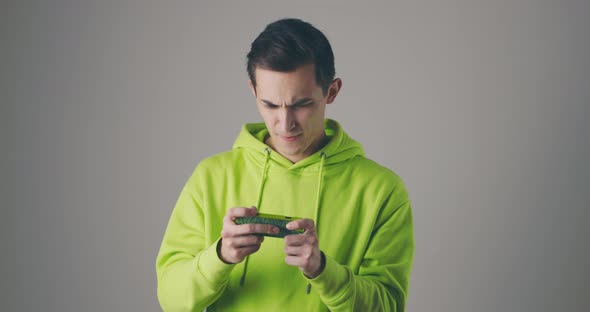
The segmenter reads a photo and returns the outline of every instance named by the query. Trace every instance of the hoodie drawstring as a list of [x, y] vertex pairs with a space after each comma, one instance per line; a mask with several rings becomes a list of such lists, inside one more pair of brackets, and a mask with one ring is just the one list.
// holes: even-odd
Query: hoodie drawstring
[[[316, 201], [314, 209], [314, 219], [316, 230], [316, 234], [319, 242], [319, 210], [320, 200], [322, 181], [323, 176], [322, 175], [326, 156], [327, 156], [325, 152], [321, 152], [320, 157], [320, 164], [318, 176], [318, 181], [316, 195]], [[270, 158], [270, 150], [267, 146], [264, 150], [265, 155], [266, 153], [265, 161], [262, 172], [258, 195], [256, 208], [259, 209], [262, 197], [264, 186], [265, 181], [266, 181], [268, 165]], [[245, 260], [243, 271], [240, 280], [240, 287], [244, 285], [246, 276], [249, 259], [248, 255]], [[311, 284], [308, 282], [306, 289], [306, 294], [309, 294], [311, 289]]]
[[[320, 165], [318, 176], [318, 180], [316, 196], [316, 202], [314, 212], [314, 219], [316, 230], [316, 235], [319, 242], [319, 212], [320, 198], [322, 182], [322, 175], [326, 153], [321, 151], [320, 158], [321, 156]], [[306, 289], [306, 294], [309, 294], [311, 290], [311, 284], [308, 282]]]
[[[265, 159], [265, 161], [261, 175], [258, 196], [256, 205], [256, 209], [259, 209], [261, 202], [264, 185], [266, 178], [266, 174], [270, 157], [270, 150], [267, 146], [263, 152], [266, 154]], [[241, 278], [240, 279], [240, 286], [244, 287], [243, 286], [245, 282], [245, 278], [246, 276], [249, 259], [248, 255], [245, 260], [244, 266]]]

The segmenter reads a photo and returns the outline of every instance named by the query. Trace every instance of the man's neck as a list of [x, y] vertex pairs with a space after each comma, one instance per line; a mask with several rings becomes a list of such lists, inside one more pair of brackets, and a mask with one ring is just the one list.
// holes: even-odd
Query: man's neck
[[[302, 155], [298, 155], [291, 157], [281, 154], [281, 155], [289, 160], [293, 163], [296, 163], [306, 158], [324, 147], [329, 143], [330, 139], [325, 133], [325, 129], [322, 135], [316, 142], [310, 150], [311, 151]], [[278, 152], [273, 143], [272, 137], [269, 135], [264, 141], [265, 144], [269, 146], [274, 150]]]

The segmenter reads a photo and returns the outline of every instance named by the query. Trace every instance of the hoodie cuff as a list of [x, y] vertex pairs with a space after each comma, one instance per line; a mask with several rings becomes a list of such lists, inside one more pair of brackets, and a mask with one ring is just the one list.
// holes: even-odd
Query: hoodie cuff
[[330, 257], [325, 255], [325, 266], [323, 271], [316, 277], [308, 280], [312, 287], [312, 289], [316, 290], [324, 300], [331, 302], [338, 299], [349, 289], [352, 282], [351, 277], [352, 273], [347, 267], [340, 264]]
[[220, 285], [229, 280], [230, 273], [236, 265], [234, 264], [227, 264], [220, 259], [217, 253], [217, 249], [220, 239], [218, 239], [210, 246], [201, 252], [196, 259], [196, 264], [197, 272], [206, 280], [211, 284], [216, 286]]

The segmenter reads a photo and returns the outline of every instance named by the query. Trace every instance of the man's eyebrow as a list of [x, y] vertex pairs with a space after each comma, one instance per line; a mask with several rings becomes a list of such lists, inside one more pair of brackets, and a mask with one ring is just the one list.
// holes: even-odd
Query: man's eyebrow
[[[313, 99], [309, 97], [305, 97], [296, 101], [290, 105], [287, 105], [288, 107], [301, 105], [313, 100]], [[261, 101], [271, 106], [282, 106], [273, 103], [267, 100], [263, 99], [261, 99]]]

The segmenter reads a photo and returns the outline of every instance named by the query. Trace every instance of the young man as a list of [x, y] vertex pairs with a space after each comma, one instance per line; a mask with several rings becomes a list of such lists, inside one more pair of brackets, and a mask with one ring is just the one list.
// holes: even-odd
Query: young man
[[[285, 19], [269, 24], [252, 44], [248, 57], [249, 84], [264, 123], [244, 124], [232, 150], [205, 159], [196, 168], [184, 187], [173, 211], [156, 262], [159, 301], [164, 311], [269, 311], [405, 311], [414, 246], [411, 206], [404, 184], [395, 173], [366, 158], [361, 145], [349, 137], [335, 120], [324, 119], [325, 105], [333, 103], [342, 85], [341, 79], [334, 79], [334, 62], [331, 47], [325, 36], [310, 24], [297, 19]], [[277, 227], [263, 224], [235, 224], [237, 217], [254, 216], [259, 212], [302, 218], [288, 223], [287, 228], [304, 230], [303, 234], [293, 234], [280, 238], [260, 236], [256, 233], [276, 233]]]

